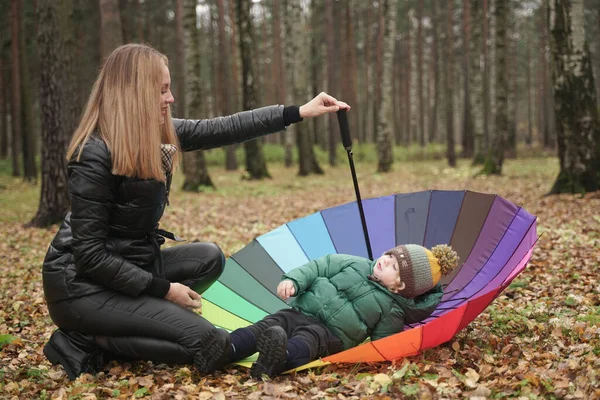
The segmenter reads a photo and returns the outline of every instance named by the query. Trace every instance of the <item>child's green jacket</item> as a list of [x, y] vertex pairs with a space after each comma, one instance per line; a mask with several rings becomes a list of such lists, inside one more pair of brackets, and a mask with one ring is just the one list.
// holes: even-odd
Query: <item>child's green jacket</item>
[[289, 279], [294, 283], [297, 297], [291, 303], [292, 307], [325, 323], [336, 336], [341, 339], [346, 349], [356, 346], [370, 336], [373, 341], [402, 331], [405, 323], [411, 324], [427, 318], [435, 309], [443, 295], [441, 285], [437, 285], [431, 290], [412, 300], [393, 293], [383, 286], [369, 279], [376, 261], [371, 261], [365, 258], [349, 255], [331, 254], [312, 261], [285, 274], [282, 279]]

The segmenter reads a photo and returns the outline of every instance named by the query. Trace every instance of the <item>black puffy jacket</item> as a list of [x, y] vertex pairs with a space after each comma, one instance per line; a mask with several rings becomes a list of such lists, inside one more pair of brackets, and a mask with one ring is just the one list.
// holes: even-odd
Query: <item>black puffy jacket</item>
[[[160, 238], [156, 231], [167, 201], [169, 185], [153, 179], [148, 180], [112, 175], [111, 155], [106, 144], [98, 136], [90, 138], [84, 147], [79, 161], [70, 161], [68, 167], [71, 211], [66, 217], [50, 246], [43, 264], [43, 284], [46, 301], [50, 303], [83, 296], [104, 290], [110, 289], [132, 296], [138, 296], [148, 288], [153, 277], [164, 278], [160, 256]], [[214, 148], [248, 140], [284, 129], [283, 106], [269, 106], [228, 116], [205, 120], [188, 120], [174, 119], [175, 129], [183, 151]]]

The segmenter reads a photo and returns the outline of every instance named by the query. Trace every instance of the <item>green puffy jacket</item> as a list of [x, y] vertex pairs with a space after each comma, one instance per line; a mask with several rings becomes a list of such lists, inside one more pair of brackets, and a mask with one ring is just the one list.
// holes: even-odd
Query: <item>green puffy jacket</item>
[[296, 309], [325, 323], [336, 336], [341, 339], [346, 349], [356, 346], [370, 336], [373, 341], [402, 331], [405, 323], [411, 324], [421, 321], [429, 316], [440, 302], [443, 292], [439, 284], [429, 291], [413, 299], [409, 299], [393, 293], [383, 286], [369, 279], [376, 261], [371, 261], [365, 258], [350, 255], [332, 254], [312, 261], [285, 274], [282, 279], [289, 279], [294, 283], [296, 291], [291, 306]]

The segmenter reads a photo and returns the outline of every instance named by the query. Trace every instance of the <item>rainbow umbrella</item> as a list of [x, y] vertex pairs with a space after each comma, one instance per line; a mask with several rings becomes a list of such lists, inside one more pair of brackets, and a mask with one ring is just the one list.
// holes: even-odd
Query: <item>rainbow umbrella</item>
[[[257, 238], [227, 260], [224, 272], [220, 279], [203, 294], [203, 315], [216, 325], [231, 330], [254, 323], [268, 314], [290, 306], [276, 296], [276, 287], [284, 273], [313, 259], [332, 253], [341, 253], [369, 257], [370, 249], [375, 257], [398, 244], [420, 244], [430, 248], [436, 244], [449, 243], [459, 254], [462, 264], [442, 280], [445, 294], [442, 301], [431, 317], [417, 324], [406, 326], [404, 331], [380, 340], [367, 342], [353, 348], [308, 364], [302, 368], [338, 362], [360, 362], [393, 360], [417, 354], [423, 350], [439, 345], [450, 340], [489, 305], [525, 267], [531, 256], [537, 239], [535, 216], [497, 195], [466, 191], [432, 191], [398, 194], [352, 202], [323, 210], [285, 224]], [[364, 210], [364, 219], [361, 214], [359, 204]], [[362, 230], [366, 220], [366, 233]]]

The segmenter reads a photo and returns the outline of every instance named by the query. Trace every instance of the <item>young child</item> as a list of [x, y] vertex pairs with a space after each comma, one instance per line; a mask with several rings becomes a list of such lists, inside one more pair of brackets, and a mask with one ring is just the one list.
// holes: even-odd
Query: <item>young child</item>
[[438, 283], [442, 275], [449, 273], [458, 263], [458, 254], [447, 245], [438, 245], [429, 250], [421, 246], [408, 244], [395, 247], [374, 261], [352, 255], [332, 254], [312, 261], [285, 274], [277, 289], [278, 296], [284, 300], [296, 295], [290, 309], [283, 309], [248, 327], [238, 329], [229, 334], [223, 329], [215, 329], [200, 337], [202, 349], [196, 357], [196, 366], [203, 372], [208, 373], [228, 363], [241, 360], [258, 351], [259, 356], [249, 372], [253, 378], [258, 379], [265, 375], [272, 377], [321, 357], [327, 356], [358, 345], [370, 336], [371, 340], [377, 340], [402, 331], [405, 325], [425, 320], [435, 309], [444, 294]]

